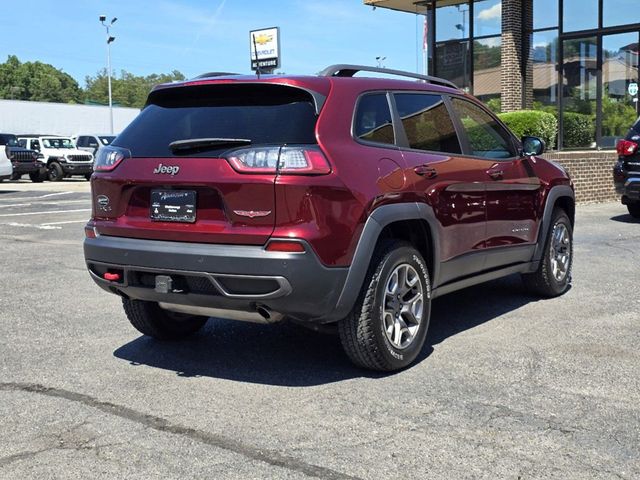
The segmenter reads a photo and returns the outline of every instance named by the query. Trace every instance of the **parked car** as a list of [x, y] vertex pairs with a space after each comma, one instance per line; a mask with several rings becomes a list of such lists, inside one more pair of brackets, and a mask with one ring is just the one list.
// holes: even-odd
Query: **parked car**
[[83, 175], [88, 181], [93, 171], [93, 155], [87, 152], [77, 149], [70, 138], [57, 136], [21, 135], [19, 138], [20, 145], [26, 148], [38, 151], [43, 155], [43, 162], [45, 162], [48, 179], [52, 181], [59, 181], [66, 177], [77, 175]]
[[4, 154], [11, 163], [12, 167], [11, 180], [19, 180], [24, 174], [28, 174], [33, 182], [40, 182], [44, 180], [42, 173], [45, 169], [44, 163], [42, 161], [42, 155], [38, 152], [21, 147], [16, 136], [12, 134], [8, 134], [0, 133], [0, 148], [4, 147]]
[[624, 139], [618, 141], [617, 146], [618, 160], [614, 167], [613, 172], [614, 185], [617, 193], [621, 195], [621, 203], [627, 206], [629, 214], [635, 218], [640, 218], [640, 117], [630, 129], [628, 133]]
[[[549, 298], [567, 292], [571, 279], [574, 209], [574, 185], [563, 168], [540, 157], [544, 142], [531, 136], [519, 140], [484, 105], [445, 80], [404, 72], [350, 65], [330, 66], [317, 76], [240, 76], [218, 77], [158, 86], [149, 94], [147, 106], [110, 146], [100, 148], [92, 181], [93, 213], [85, 229], [84, 254], [91, 277], [104, 290], [121, 296], [127, 319], [142, 333], [160, 339], [179, 339], [200, 329], [210, 316], [272, 324], [285, 318], [310, 327], [335, 325], [345, 352], [356, 365], [389, 372], [413, 363], [425, 343], [433, 298], [479, 283], [519, 272], [530, 291]], [[359, 71], [401, 75], [411, 80], [355, 77]]]
[[82, 134], [75, 137], [75, 143], [77, 148], [89, 152], [95, 156], [99, 147], [102, 146], [110, 145], [115, 138], [114, 135], [83, 134]]
[[13, 173], [13, 167], [8, 155], [6, 148], [0, 148], [0, 182], [7, 179], [10, 179]]

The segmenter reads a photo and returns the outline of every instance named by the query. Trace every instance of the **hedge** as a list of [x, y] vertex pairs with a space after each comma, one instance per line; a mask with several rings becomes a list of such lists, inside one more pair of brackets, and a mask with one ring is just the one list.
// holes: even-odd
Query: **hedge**
[[499, 114], [499, 118], [509, 127], [518, 138], [525, 136], [533, 136], [541, 138], [545, 143], [548, 149], [555, 148], [558, 131], [558, 124], [557, 120], [553, 114], [545, 112], [533, 110], [523, 110], [519, 111]]
[[563, 117], [563, 143], [565, 148], [575, 148], [580, 147], [589, 148], [595, 140], [595, 128], [593, 116], [591, 115], [569, 112], [564, 112]]

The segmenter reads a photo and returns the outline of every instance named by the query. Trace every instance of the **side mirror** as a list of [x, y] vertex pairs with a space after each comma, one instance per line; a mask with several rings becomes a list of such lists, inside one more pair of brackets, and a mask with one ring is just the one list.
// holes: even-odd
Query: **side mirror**
[[522, 145], [523, 155], [528, 156], [534, 156], [541, 155], [545, 150], [545, 144], [543, 140], [537, 137], [528, 136], [524, 136], [522, 139]]

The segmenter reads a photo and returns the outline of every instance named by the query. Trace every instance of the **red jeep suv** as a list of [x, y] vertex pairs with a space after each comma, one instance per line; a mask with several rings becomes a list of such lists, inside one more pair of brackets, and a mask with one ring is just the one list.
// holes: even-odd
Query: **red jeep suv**
[[[519, 141], [487, 108], [446, 80], [404, 72], [351, 65], [335, 65], [314, 76], [209, 76], [155, 87], [138, 117], [109, 146], [99, 149], [92, 181], [93, 215], [87, 226], [84, 252], [90, 275], [100, 287], [122, 297], [125, 313], [137, 330], [158, 339], [178, 339], [199, 330], [211, 316], [268, 324], [285, 319], [316, 328], [321, 324], [337, 324], [340, 339], [349, 358], [360, 367], [387, 371], [407, 367], [421, 351], [428, 330], [431, 300], [462, 288], [518, 272], [527, 286], [546, 297], [565, 293], [571, 280], [574, 189], [563, 168], [538, 156], [545, 149], [541, 140], [530, 136]], [[387, 73], [406, 79], [355, 77], [359, 71]]]

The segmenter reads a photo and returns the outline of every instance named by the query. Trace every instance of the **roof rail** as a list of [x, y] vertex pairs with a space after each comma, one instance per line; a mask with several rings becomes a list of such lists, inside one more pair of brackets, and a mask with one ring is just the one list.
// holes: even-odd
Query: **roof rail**
[[359, 65], [341, 64], [328, 66], [317, 75], [327, 77], [352, 77], [359, 72], [374, 72], [413, 78], [430, 83], [458, 89], [458, 87], [452, 82], [442, 78], [414, 73], [405, 71]]
[[191, 80], [200, 79], [213, 77], [224, 76], [233, 76], [240, 75], [242, 74], [227, 72], [209, 72], [198, 75]]

